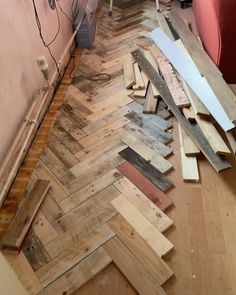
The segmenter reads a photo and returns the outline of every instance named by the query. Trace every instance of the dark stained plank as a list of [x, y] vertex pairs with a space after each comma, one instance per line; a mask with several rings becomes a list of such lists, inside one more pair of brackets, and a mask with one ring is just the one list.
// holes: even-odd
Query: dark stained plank
[[139, 127], [144, 130], [144, 132], [151, 136], [156, 140], [165, 144], [169, 143], [172, 139], [172, 135], [164, 131], [155, 124], [150, 119], [146, 118], [145, 119], [142, 115], [132, 111], [126, 115], [127, 118]]
[[152, 82], [159, 90], [162, 98], [167, 105], [178, 120], [181, 125], [191, 137], [193, 140], [215, 169], [218, 173], [219, 172], [223, 171], [231, 167], [228, 161], [216, 154], [211, 147], [200, 129], [197, 125], [193, 125], [190, 123], [176, 106], [174, 102], [170, 92], [165, 82], [144, 56], [144, 54], [139, 50], [134, 50], [132, 54], [136, 62], [141, 66], [142, 70], [146, 73], [148, 77]]
[[39, 208], [43, 201], [50, 186], [50, 181], [46, 180], [42, 180], [38, 179], [34, 184], [26, 196], [16, 214], [6, 233], [3, 238], [1, 245], [2, 250], [5, 250], [15, 252], [19, 251], [25, 238], [27, 234], [31, 224]]
[[45, 250], [39, 239], [37, 237], [33, 230], [30, 230], [23, 244], [22, 250], [34, 271], [36, 271], [43, 266], [51, 261], [51, 260], [48, 254]]
[[161, 189], [162, 191], [166, 191], [167, 190], [173, 185], [171, 181], [163, 174], [157, 169], [148, 162], [144, 160], [144, 159], [131, 149], [129, 147], [118, 153], [123, 157], [123, 158], [129, 162], [135, 167], [144, 175], [155, 185]]
[[154, 184], [133, 166], [127, 161], [125, 161], [116, 168], [126, 177], [141, 191], [158, 207], [163, 211], [164, 211], [168, 208], [173, 204], [173, 200], [156, 187]]

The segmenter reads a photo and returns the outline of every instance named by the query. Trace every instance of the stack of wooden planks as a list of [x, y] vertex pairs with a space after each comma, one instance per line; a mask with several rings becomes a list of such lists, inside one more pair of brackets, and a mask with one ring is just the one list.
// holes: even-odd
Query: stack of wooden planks
[[[180, 149], [183, 177], [184, 181], [189, 181], [198, 182], [200, 179], [198, 170], [197, 157], [199, 154], [203, 153], [218, 173], [231, 167], [225, 156], [235, 152], [236, 140], [232, 131], [234, 128], [234, 116], [232, 109], [236, 112], [236, 99], [231, 91], [224, 81], [216, 68], [212, 63], [198, 42], [180, 18], [174, 13], [168, 14], [172, 23], [176, 25], [176, 29], [182, 39], [175, 40], [166, 18], [159, 12], [157, 18], [162, 29], [158, 28], [152, 31], [150, 35], [154, 42], [147, 41], [143, 51], [139, 50], [132, 52], [133, 61], [139, 65], [141, 72], [151, 84], [152, 86], [157, 88], [161, 97], [171, 111], [179, 121], [179, 131]], [[226, 103], [222, 103], [222, 99], [223, 94], [219, 84], [226, 92]], [[149, 95], [146, 94], [144, 104], [144, 111], [146, 105], [150, 106], [149, 102]], [[209, 73], [201, 60], [205, 60], [205, 63], [212, 65]], [[191, 57], [184, 45], [188, 48], [192, 47]], [[196, 50], [190, 45], [197, 43]], [[215, 76], [217, 81], [212, 81]], [[226, 136], [221, 136], [224, 131]]]

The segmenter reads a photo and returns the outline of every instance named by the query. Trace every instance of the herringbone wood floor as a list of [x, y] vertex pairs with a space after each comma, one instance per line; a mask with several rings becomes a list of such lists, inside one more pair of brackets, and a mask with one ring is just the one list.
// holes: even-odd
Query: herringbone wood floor
[[[121, 10], [114, 7], [114, 16], [121, 30], [116, 30], [116, 23], [105, 17], [108, 9], [104, 7], [95, 48], [90, 52], [86, 51], [76, 72], [85, 74], [103, 71], [112, 73], [112, 81], [102, 84], [80, 80], [70, 88], [63, 105], [58, 112], [58, 119], [51, 132], [47, 145], [35, 170], [32, 180], [36, 177], [49, 178], [52, 182], [52, 188], [34, 223], [23, 250], [17, 257], [7, 256], [20, 278], [30, 293], [35, 294], [41, 290], [43, 285], [49, 284], [62, 270], [70, 269], [56, 280], [56, 289], [47, 294], [70, 294], [83, 282], [83, 278], [91, 276], [111, 262], [108, 256], [101, 250], [93, 255], [93, 266], [85, 261], [86, 273], [81, 273], [78, 268], [72, 269], [68, 263], [73, 256], [80, 255], [78, 248], [83, 246], [87, 254], [91, 249], [83, 242], [65, 256], [66, 248], [77, 242], [79, 238], [87, 237], [93, 228], [115, 214], [109, 202], [120, 191], [113, 185], [121, 175], [114, 168], [121, 159], [110, 151], [112, 169], [109, 169], [110, 162], [101, 168], [107, 170], [105, 174], [95, 167], [99, 161], [94, 155], [109, 145], [118, 150], [117, 139], [123, 136], [123, 126], [127, 126], [124, 117], [127, 111], [124, 100], [122, 100], [124, 107], [116, 105], [97, 104], [123, 90], [121, 66], [119, 63], [120, 57], [132, 49], [139, 32], [149, 30], [155, 22], [155, 11], [150, 3], [141, 3], [127, 10], [120, 17]], [[236, 290], [235, 278], [236, 258], [234, 248], [236, 240], [235, 231], [236, 220], [235, 183], [235, 168], [217, 176], [205, 159], [200, 162], [201, 184], [186, 184], [182, 183], [180, 164], [178, 154], [178, 139], [174, 121], [173, 137], [174, 141], [170, 144], [175, 154], [169, 159], [174, 165], [174, 170], [167, 174], [173, 181], [176, 187], [167, 194], [174, 199], [175, 208], [168, 209], [168, 216], [174, 221], [175, 227], [171, 227], [165, 234], [176, 248], [166, 258], [176, 275], [166, 282], [164, 287], [169, 294], [210, 294], [235, 294]], [[133, 289], [116, 268], [112, 264], [86, 285], [77, 291], [76, 294], [136, 294]], [[108, 118], [107, 108], [117, 116], [108, 123], [118, 121], [118, 125], [102, 132], [106, 136], [104, 141], [96, 130], [106, 125], [103, 119], [97, 124], [98, 120], [102, 117]], [[109, 239], [111, 232], [105, 227], [91, 239], [95, 246], [96, 241]], [[86, 196], [94, 195], [105, 202], [104, 211], [97, 208], [103, 204], [92, 201], [88, 207], [80, 205], [87, 203]], [[74, 106], [74, 97], [80, 97], [80, 101], [85, 107], [82, 114]], [[93, 177], [94, 181], [98, 175], [99, 184], [88, 186], [86, 191], [80, 192]], [[122, 28], [121, 18], [125, 22], [125, 14], [131, 14], [131, 23]], [[86, 170], [86, 166], [92, 163], [94, 168], [90, 173]], [[90, 224], [88, 214], [95, 217]], [[97, 136], [92, 141], [90, 136], [94, 132]], [[82, 183], [75, 181], [81, 177]], [[92, 117], [100, 113], [101, 117]], [[62, 254], [60, 260], [55, 258]], [[95, 121], [87, 121], [89, 117]], [[141, 21], [135, 19], [138, 15]], [[84, 168], [87, 173], [83, 175]], [[71, 106], [75, 113], [71, 112]], [[3, 214], [1, 220], [3, 226]], [[55, 264], [49, 264], [54, 260]], [[80, 168], [75, 171], [74, 167]]]

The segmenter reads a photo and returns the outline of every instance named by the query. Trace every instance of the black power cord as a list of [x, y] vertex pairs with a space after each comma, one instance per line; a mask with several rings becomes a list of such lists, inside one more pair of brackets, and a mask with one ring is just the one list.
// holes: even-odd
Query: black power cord
[[59, 75], [60, 79], [62, 78], [57, 61], [56, 60], [51, 51], [50, 46], [56, 39], [60, 31], [60, 21], [57, 7], [55, 7], [56, 14], [57, 16], [58, 28], [56, 33], [52, 40], [48, 43], [45, 42], [42, 31], [42, 28], [39, 16], [35, 2], [35, 0], [32, 0], [35, 15], [36, 23], [38, 28], [39, 34], [44, 46], [47, 48], [50, 55], [52, 59], [55, 64], [58, 75]]

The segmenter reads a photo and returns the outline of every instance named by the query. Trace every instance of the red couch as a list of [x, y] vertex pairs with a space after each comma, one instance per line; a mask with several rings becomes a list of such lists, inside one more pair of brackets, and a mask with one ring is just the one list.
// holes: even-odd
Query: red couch
[[227, 83], [236, 84], [236, 44], [235, 40], [236, 34], [236, 0], [193, 0], [193, 8], [194, 12], [199, 35], [207, 52], [215, 63], [219, 68], [223, 75], [223, 76]]

